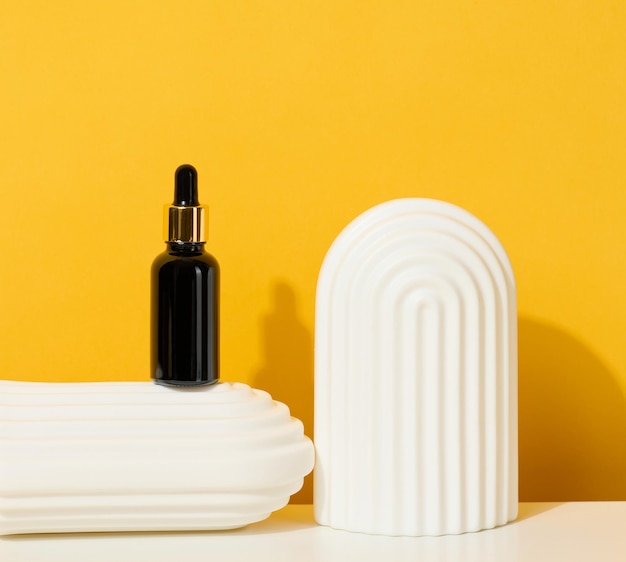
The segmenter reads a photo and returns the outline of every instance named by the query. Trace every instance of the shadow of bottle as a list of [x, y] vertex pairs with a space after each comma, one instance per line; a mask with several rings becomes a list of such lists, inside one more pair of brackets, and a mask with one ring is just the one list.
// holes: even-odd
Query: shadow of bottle
[[520, 501], [533, 501], [626, 500], [626, 401], [615, 377], [599, 359], [579, 341], [560, 328], [522, 316], [519, 320], [519, 441], [520, 463]]
[[[292, 415], [303, 422], [306, 435], [313, 439], [313, 337], [299, 317], [298, 305], [295, 292], [287, 283], [280, 281], [275, 283], [272, 289], [273, 299], [271, 311], [260, 319], [260, 326], [264, 357], [262, 366], [253, 376], [253, 385], [270, 393], [274, 399], [289, 405]], [[302, 490], [292, 497], [291, 503], [312, 503], [312, 479], [310, 474], [305, 480]]]

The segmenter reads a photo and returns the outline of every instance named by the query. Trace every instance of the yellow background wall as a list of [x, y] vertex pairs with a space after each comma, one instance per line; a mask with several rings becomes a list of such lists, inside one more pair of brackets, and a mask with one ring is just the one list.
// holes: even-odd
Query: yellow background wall
[[[509, 252], [518, 280], [520, 325], [520, 491], [522, 500], [626, 499], [626, 3], [619, 1], [375, 1], [122, 1], [37, 1], [6, 3], [0, 12], [0, 357], [3, 378], [46, 381], [148, 379], [148, 274], [151, 261], [161, 250], [162, 205], [171, 199], [174, 168], [187, 161], [199, 168], [201, 199], [211, 206], [210, 251], [218, 257], [223, 271], [223, 380], [239, 380], [267, 390], [288, 404], [312, 434], [314, 288], [321, 261], [332, 240], [351, 219], [378, 202], [405, 196], [441, 198], [468, 209], [492, 228]], [[310, 480], [297, 501], [311, 501]]]

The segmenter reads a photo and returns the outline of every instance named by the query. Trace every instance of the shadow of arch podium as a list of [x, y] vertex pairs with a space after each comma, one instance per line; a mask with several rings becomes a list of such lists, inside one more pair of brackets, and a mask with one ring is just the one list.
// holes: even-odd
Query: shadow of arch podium
[[342, 231], [328, 251], [319, 275], [316, 300], [315, 365], [315, 441], [317, 453], [314, 497], [316, 521], [325, 526], [366, 533], [411, 536], [453, 534], [492, 528], [516, 518], [518, 497], [517, 426], [517, 350], [515, 281], [505, 250], [491, 231], [473, 215], [451, 204], [429, 199], [401, 199], [380, 204], [359, 216]]

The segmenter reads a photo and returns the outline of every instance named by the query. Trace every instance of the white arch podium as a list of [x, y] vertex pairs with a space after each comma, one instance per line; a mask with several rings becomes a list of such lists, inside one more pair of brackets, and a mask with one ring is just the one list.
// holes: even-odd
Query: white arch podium
[[318, 523], [336, 528], [368, 533], [411, 536], [453, 534], [490, 528], [515, 519], [517, 512], [517, 322], [514, 277], [507, 255], [494, 234], [474, 216], [452, 204], [426, 199], [399, 199], [378, 205], [359, 216], [341, 232], [326, 255], [317, 285], [315, 351], [315, 440], [317, 455], [315, 477], [315, 512]]

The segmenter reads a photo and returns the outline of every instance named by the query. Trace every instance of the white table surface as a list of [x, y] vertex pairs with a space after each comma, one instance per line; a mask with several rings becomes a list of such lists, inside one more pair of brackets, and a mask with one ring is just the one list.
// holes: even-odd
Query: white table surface
[[522, 503], [517, 521], [501, 528], [456, 536], [415, 538], [374, 536], [346, 532], [318, 526], [314, 523], [312, 505], [291, 505], [274, 514], [267, 520], [242, 529], [224, 532], [27, 535], [0, 538], [0, 562], [62, 562], [87, 561], [91, 562], [232, 561], [292, 561], [296, 562], [369, 561], [473, 561], [482, 562], [551, 561], [596, 561], [600, 562], [626, 561], [626, 502], [581, 502], [577, 503]]

